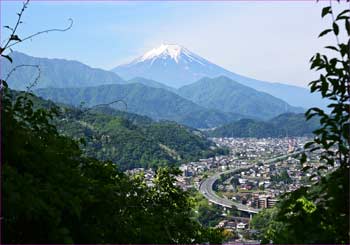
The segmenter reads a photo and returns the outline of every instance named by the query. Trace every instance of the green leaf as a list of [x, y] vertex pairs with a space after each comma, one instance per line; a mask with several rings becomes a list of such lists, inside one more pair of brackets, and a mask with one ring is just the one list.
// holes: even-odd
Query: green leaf
[[339, 34], [339, 27], [334, 21], [333, 26], [333, 30], [336, 36], [337, 35]]
[[307, 142], [304, 146], [305, 149], [310, 147], [310, 146], [314, 144], [314, 142]]
[[8, 29], [12, 31], [13, 31], [13, 27], [12, 29], [11, 27], [7, 25], [3, 27], [7, 29]]
[[4, 88], [8, 88], [8, 85], [6, 81], [4, 80], [0, 80], [1, 87]]
[[319, 37], [320, 38], [321, 37], [332, 31], [332, 29], [327, 29], [323, 31], [319, 34], [318, 38]]
[[19, 35], [13, 35], [15, 34], [11, 35], [10, 40], [11, 41], [19, 41], [20, 43], [21, 39], [17, 36]]
[[337, 48], [333, 46], [326, 46], [325, 48], [337, 51], [339, 51], [338, 48]]
[[327, 6], [329, 7], [324, 7], [322, 10], [321, 16], [322, 18], [328, 14], [331, 13], [331, 6]]
[[345, 14], [350, 12], [350, 10], [348, 9], [345, 10], [338, 14], [336, 20], [344, 19], [345, 18], [350, 18], [347, 16], [342, 16]]
[[0, 55], [3, 57], [7, 59], [12, 63], [13, 61], [11, 57], [7, 55]]
[[348, 19], [345, 20], [345, 24], [346, 30], [348, 35], [350, 35], [350, 23]]
[[316, 169], [321, 170], [327, 170], [329, 169], [325, 166], [320, 166]]

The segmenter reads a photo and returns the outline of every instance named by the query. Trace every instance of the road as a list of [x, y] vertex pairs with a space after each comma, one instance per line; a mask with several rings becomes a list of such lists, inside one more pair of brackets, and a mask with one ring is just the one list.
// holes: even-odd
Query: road
[[[214, 183], [220, 178], [220, 175], [230, 173], [238, 172], [243, 171], [243, 170], [252, 168], [255, 165], [253, 164], [249, 165], [239, 167], [229, 170], [217, 173], [203, 181], [200, 186], [200, 192], [211, 202], [220, 205], [224, 207], [231, 208], [235, 206], [238, 210], [247, 212], [251, 214], [253, 213], [257, 213], [261, 210], [260, 209], [256, 209], [228, 199], [220, 197], [214, 192], [213, 187]], [[272, 163], [301, 153], [303, 151], [296, 151], [298, 152], [291, 153], [281, 156], [272, 158], [263, 162], [267, 163]]]
[[200, 192], [211, 202], [220, 205], [224, 207], [231, 208], [235, 206], [238, 210], [243, 211], [250, 213], [258, 213], [260, 209], [255, 209], [250, 207], [231, 200], [220, 197], [213, 191], [213, 186], [216, 181], [220, 178], [220, 175], [224, 174], [237, 172], [242, 171], [246, 169], [248, 169], [254, 166], [254, 164], [250, 165], [248, 165], [229, 170], [222, 172], [217, 173], [203, 181], [200, 186]]

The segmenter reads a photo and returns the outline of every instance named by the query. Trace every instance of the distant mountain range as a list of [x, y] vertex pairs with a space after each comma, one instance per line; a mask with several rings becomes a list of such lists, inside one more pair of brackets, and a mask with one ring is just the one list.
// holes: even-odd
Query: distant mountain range
[[[33, 57], [17, 52], [10, 53], [15, 63], [11, 64], [5, 60], [1, 60], [3, 78], [10, 70], [18, 65], [40, 65], [40, 76], [34, 92], [47, 99], [51, 99], [56, 102], [78, 105], [82, 102], [87, 106], [91, 106], [108, 103], [122, 98], [128, 105], [128, 111], [148, 116], [157, 120], [170, 120], [197, 128], [207, 128], [216, 127], [244, 118], [265, 120], [286, 112], [301, 112], [305, 109], [292, 106], [282, 100], [267, 93], [261, 92], [229, 78], [224, 76], [212, 78], [205, 77], [191, 84], [177, 89], [158, 81], [142, 77], [136, 77], [125, 81], [113, 72], [92, 68], [79, 62], [60, 59], [50, 59]], [[174, 52], [168, 47], [161, 51], [148, 53], [140, 60], [158, 59], [162, 56], [165, 60], [169, 57], [179, 66], [184, 58], [187, 63], [204, 62], [200, 57], [180, 48]], [[8, 80], [9, 87], [22, 91], [36, 77], [37, 71], [31, 67], [18, 67]]]
[[34, 92], [45, 99], [50, 99], [54, 101], [79, 106], [81, 102], [85, 102], [84, 106], [90, 107], [101, 104], [105, 104], [113, 101], [122, 99], [127, 105], [126, 109], [124, 103], [118, 103], [112, 106], [119, 109], [124, 110], [142, 115], [145, 115], [157, 120], [169, 120], [178, 122], [192, 127], [201, 128], [213, 127], [246, 117], [242, 115], [233, 113], [225, 113], [217, 110], [209, 109], [198, 105], [170, 91], [159, 88], [154, 88], [137, 83], [120, 85], [103, 85], [94, 87], [72, 88], [53, 88], [39, 89]]
[[320, 96], [310, 93], [308, 89], [296, 86], [279, 83], [274, 83], [262, 81], [242, 76], [227, 70], [207, 60], [179, 45], [173, 44], [164, 44], [153, 49], [136, 59], [127, 64], [119, 66], [111, 70], [127, 80], [136, 77], [142, 77], [161, 82], [168, 86], [178, 88], [195, 82], [204, 77], [214, 78], [220, 76], [226, 76], [237, 82], [255, 89], [269, 94], [285, 101], [291, 105], [306, 108], [317, 106], [325, 107], [325, 103]]
[[178, 90], [178, 94], [204, 107], [228, 112], [238, 113], [249, 116], [266, 119], [270, 118], [282, 113], [289, 112], [303, 112], [303, 108], [297, 108], [293, 107], [281, 100], [266, 93], [260, 92], [249, 87], [243, 85], [223, 76], [216, 78], [204, 78], [192, 84], [182, 87]]
[[166, 85], [162, 83], [152, 80], [141, 77], [136, 77], [132, 79], [125, 81], [128, 83], [138, 83], [142, 84], [146, 86], [157, 88], [161, 88], [172, 92], [177, 93], [177, 89], [174, 88]]
[[274, 137], [303, 136], [312, 135], [312, 132], [318, 128], [319, 128], [319, 120], [316, 118], [306, 121], [304, 114], [286, 113], [278, 116], [267, 121], [261, 121], [249, 119], [242, 119], [217, 128], [206, 132], [208, 136], [215, 137], [254, 137], [258, 138], [267, 137]]
[[[38, 65], [40, 68], [40, 77], [35, 87], [36, 88], [41, 88], [54, 87], [58, 88], [73, 87], [96, 86], [104, 84], [114, 84], [127, 83], [115, 73], [99, 69], [92, 68], [80, 62], [61, 59], [51, 59], [34, 57], [18, 52], [13, 52], [9, 55], [13, 58], [13, 63], [9, 63], [6, 59], [1, 59], [1, 74], [3, 78], [9, 73], [11, 69], [19, 65]], [[28, 85], [34, 81], [39, 71], [34, 67], [20, 67], [8, 78], [8, 83], [11, 88], [21, 90], [25, 90]]]

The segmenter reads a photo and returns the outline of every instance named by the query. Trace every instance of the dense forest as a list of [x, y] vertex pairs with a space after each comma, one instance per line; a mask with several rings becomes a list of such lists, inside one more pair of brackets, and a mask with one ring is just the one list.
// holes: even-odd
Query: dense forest
[[55, 122], [60, 133], [71, 137], [84, 139], [84, 143], [81, 147], [86, 155], [92, 157], [102, 160], [110, 160], [118, 165], [121, 170], [129, 169], [137, 167], [142, 167], [146, 168], [164, 166], [177, 166], [181, 163], [198, 160], [200, 158], [207, 158], [219, 154], [228, 154], [227, 150], [218, 148], [210, 141], [205, 138], [200, 132], [178, 124], [173, 122], [153, 122], [149, 118], [138, 116], [134, 114], [124, 113], [118, 116], [114, 112], [107, 114], [102, 112], [103, 108], [92, 111], [87, 111], [71, 108], [66, 108], [65, 110]]
[[[140, 163], [168, 161], [170, 163], [208, 153], [213, 154], [210, 143], [190, 129], [174, 124], [156, 124], [148, 118], [104, 108], [99, 111], [71, 108], [40, 99], [29, 92], [19, 93], [9, 89], [7, 81], [1, 79], [1, 140], [2, 146], [1, 163], [2, 198], [1, 243], [81, 243], [140, 243], [221, 243], [225, 237], [221, 230], [204, 227], [198, 221], [194, 213], [194, 202], [189, 193], [174, 185], [176, 175], [180, 174], [179, 170], [169, 166], [158, 168], [152, 186], [148, 188], [143, 175], [128, 176], [119, 170], [122, 160], [127, 157]], [[1, 61], [13, 63], [13, 58], [6, 53], [14, 45], [22, 41], [16, 33], [17, 27], [22, 23], [21, 18], [30, 1], [25, 1], [18, 15], [17, 23], [13, 28], [8, 27], [12, 33], [8, 39], [0, 49]], [[121, 145], [128, 145], [114, 156], [115, 151], [111, 146], [109, 140], [113, 140]], [[157, 127], [165, 127], [170, 131], [166, 139], [157, 133]], [[103, 151], [109, 151], [111, 160], [100, 160]], [[188, 155], [181, 151], [193, 150], [198, 155]], [[58, 30], [58, 29], [35, 33], [31, 36]], [[188, 139], [190, 143], [176, 147]], [[155, 134], [154, 138], [150, 138], [150, 133]], [[141, 124], [148, 129], [141, 129]]]
[[[58, 106], [54, 103], [50, 101], [44, 100], [34, 95], [27, 95], [34, 102], [33, 106], [37, 109], [50, 108], [56, 108], [61, 113], [51, 121], [57, 128], [59, 133], [81, 141], [80, 147], [85, 155], [91, 157], [101, 160], [109, 160], [117, 164], [120, 170], [130, 169], [139, 167], [148, 168], [156, 168], [160, 166], [178, 166], [182, 163], [193, 161], [203, 158], [208, 158], [217, 155], [228, 154], [228, 150], [224, 148], [218, 148], [199, 131], [170, 121], [164, 121], [156, 122], [147, 117], [116, 110], [107, 106], [103, 106], [92, 108], [75, 108], [71, 106], [62, 105]], [[12, 91], [14, 98], [24, 94], [23, 92]]]
[[269, 137], [285, 137], [292, 136], [290, 137], [301, 136], [311, 136], [313, 131], [319, 128], [319, 119], [313, 118], [307, 121], [304, 114], [285, 113], [266, 121], [261, 121], [250, 119], [242, 119], [238, 121], [219, 127], [213, 130], [209, 130], [206, 132], [209, 136], [214, 137], [254, 137], [258, 138]]
[[[188, 193], [183, 191], [174, 185], [174, 175], [179, 174], [178, 170], [167, 168], [159, 168], [152, 187], [147, 187], [142, 176], [129, 177], [119, 171], [114, 163], [84, 156], [77, 141], [59, 133], [55, 125], [60, 108], [44, 100], [42, 105], [35, 104], [34, 97], [27, 94], [14, 95], [6, 88], [2, 95], [2, 118], [4, 147], [3, 170], [3, 195], [4, 231], [3, 242], [8, 243], [183, 243], [220, 242], [224, 237], [220, 230], [202, 227], [195, 217], [193, 211], [193, 202]], [[125, 122], [119, 118], [106, 122], [118, 125]]]

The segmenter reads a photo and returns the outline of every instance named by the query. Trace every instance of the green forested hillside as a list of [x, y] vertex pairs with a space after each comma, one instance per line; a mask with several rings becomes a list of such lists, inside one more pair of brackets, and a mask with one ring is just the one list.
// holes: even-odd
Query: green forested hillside
[[[167, 168], [159, 168], [151, 188], [147, 186], [142, 176], [129, 177], [118, 170], [115, 164], [109, 161], [100, 161], [83, 155], [76, 141], [60, 134], [51, 122], [55, 122], [58, 108], [51, 104], [51, 109], [34, 107], [37, 98], [20, 94], [10, 94], [5, 91], [2, 95], [1, 117], [3, 130], [2, 134], [4, 154], [2, 160], [2, 207], [3, 211], [1, 243], [8, 244], [101, 244], [196, 243], [220, 243], [224, 237], [220, 230], [202, 227], [193, 217], [193, 203], [188, 192], [183, 191], [174, 185], [175, 177], [180, 172]], [[102, 114], [93, 124], [92, 118], [76, 117], [77, 121], [74, 125], [83, 130], [82, 133], [92, 132], [93, 137], [95, 125], [105, 125], [107, 133], [125, 123], [117, 117], [107, 121]], [[71, 118], [62, 116], [58, 120], [63, 123]], [[79, 124], [86, 124], [91, 123], [87, 128], [81, 128]]]
[[304, 114], [286, 113], [278, 116], [268, 121], [260, 121], [249, 119], [242, 119], [236, 122], [233, 122], [224, 126], [215, 129], [211, 131], [207, 131], [208, 135], [215, 137], [259, 137], [257, 138], [266, 137], [277, 137], [296, 136], [300, 136], [311, 135], [313, 130], [317, 129], [319, 125], [319, 121], [315, 118], [306, 122]]
[[136, 77], [126, 81], [128, 83], [138, 83], [143, 84], [150, 87], [158, 88], [162, 88], [168, 90], [172, 92], [176, 92], [176, 89], [172, 87], [166, 85], [160, 82], [149, 79], [148, 79], [141, 77]]
[[198, 128], [204, 128], [217, 126], [225, 124], [243, 117], [242, 115], [231, 113], [224, 113], [220, 111], [212, 109], [208, 109], [198, 105], [180, 96], [165, 89], [150, 87], [136, 83], [121, 85], [116, 84], [112, 85], [103, 85], [95, 87], [73, 88], [62, 88], [58, 89], [52, 88], [40, 89], [35, 91], [36, 94], [46, 99], [50, 99], [56, 102], [66, 103], [77, 106], [84, 102], [86, 106], [92, 106], [100, 104], [109, 103], [116, 100], [123, 100], [127, 105], [127, 109], [122, 102], [112, 105], [119, 109], [147, 116], [160, 121], [161, 119], [175, 121], [179, 123]]
[[[218, 148], [199, 131], [170, 121], [162, 121], [156, 122], [148, 117], [116, 110], [106, 106], [96, 107], [92, 109], [83, 108], [76, 108], [69, 106], [61, 105], [59, 116], [53, 121], [60, 133], [76, 139], [83, 139], [84, 143], [81, 147], [83, 151], [87, 156], [96, 158], [100, 160], [109, 160], [117, 164], [120, 169], [123, 170], [138, 167], [145, 167], [174, 166], [187, 161], [194, 161], [200, 158], [205, 158], [210, 157], [216, 154], [227, 154], [227, 150]], [[35, 108], [52, 108], [57, 106], [52, 101], [44, 100], [34, 95], [29, 96]], [[11, 90], [13, 97], [17, 97], [24, 94], [24, 93]]]
[[147, 167], [170, 166], [177, 165], [182, 162], [195, 160], [212, 156], [218, 153], [223, 154], [225, 151], [218, 149], [199, 132], [173, 122], [150, 122], [148, 118], [138, 117], [131, 114], [128, 118], [124, 115], [110, 115], [102, 113], [99, 111], [90, 111], [82, 112], [81, 110], [68, 108], [60, 117], [56, 124], [60, 132], [66, 135], [76, 138], [84, 138], [85, 144], [82, 148], [86, 155], [92, 157], [102, 160], [110, 160], [118, 164], [119, 168], [123, 170], [138, 167]]
[[282, 100], [263, 92], [260, 92], [237, 82], [227, 77], [222, 76], [215, 78], [204, 78], [192, 84], [180, 88], [178, 92], [181, 96], [190, 100], [204, 107], [228, 112], [237, 113], [252, 117], [264, 119], [271, 118], [285, 112], [302, 112], [302, 109], [291, 106]]

